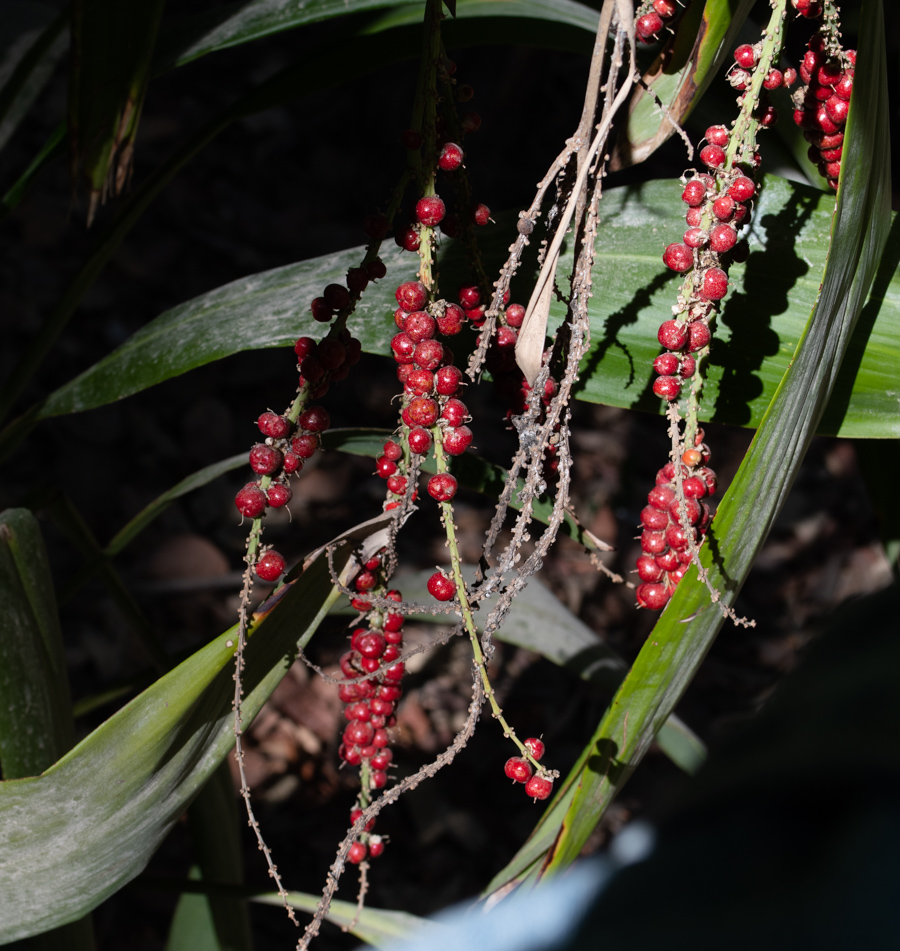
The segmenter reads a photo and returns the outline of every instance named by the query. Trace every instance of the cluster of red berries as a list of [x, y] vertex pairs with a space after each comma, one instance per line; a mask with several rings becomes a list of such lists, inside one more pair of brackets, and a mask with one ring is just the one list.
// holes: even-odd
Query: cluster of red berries
[[678, 10], [678, 6], [674, 0], [649, 0], [649, 2], [642, 3], [638, 10], [638, 15], [635, 22], [635, 30], [638, 41], [648, 44], [658, 40], [658, 34], [669, 21], [674, 17]]
[[[330, 427], [330, 417], [325, 407], [314, 405], [305, 409], [295, 422], [286, 416], [267, 411], [257, 421], [258, 427], [265, 440], [253, 446], [249, 454], [249, 465], [260, 478], [245, 485], [235, 496], [235, 505], [241, 514], [253, 520], [263, 516], [267, 508], [281, 508], [293, 498], [288, 479], [302, 470], [305, 460], [311, 457], [319, 446], [320, 436]], [[326, 393], [330, 381], [343, 379], [361, 356], [361, 343], [344, 330], [334, 338], [329, 337], [319, 343], [308, 337], [299, 338], [294, 349], [299, 361], [300, 387], [306, 386], [309, 397], [318, 398]], [[272, 549], [262, 549], [254, 567], [258, 576], [265, 581], [275, 582], [285, 570], [285, 558]]]
[[[546, 800], [550, 795], [553, 788], [553, 780], [539, 772], [535, 773], [529, 761], [523, 757], [511, 757], [506, 761], [504, 769], [506, 776], [515, 782], [524, 783], [526, 795], [536, 800]], [[544, 754], [545, 745], [541, 739], [531, 737], [525, 740], [523, 744], [535, 760], [540, 760]]]
[[[344, 714], [347, 721], [338, 753], [342, 760], [352, 766], [364, 766], [363, 774], [367, 787], [362, 794], [366, 802], [370, 791], [383, 788], [387, 782], [387, 770], [392, 760], [388, 730], [396, 724], [395, 710], [402, 693], [400, 685], [406, 666], [399, 659], [403, 643], [403, 615], [389, 610], [373, 610], [366, 597], [382, 586], [380, 575], [382, 560], [380, 555], [369, 560], [355, 578], [354, 586], [359, 596], [351, 602], [356, 609], [368, 613], [368, 627], [358, 626], [351, 633], [350, 648], [340, 659], [340, 667], [345, 680], [338, 688], [340, 698], [345, 704]], [[352, 863], [359, 863], [367, 857], [377, 857], [385, 849], [381, 837], [370, 835], [375, 823], [373, 819], [366, 827], [364, 838], [352, 844], [348, 857]], [[399, 590], [389, 590], [383, 596], [398, 603], [402, 600]], [[351, 813], [351, 822], [355, 822], [361, 813], [358, 805]]]
[[713, 495], [717, 487], [716, 473], [706, 465], [710, 458], [709, 448], [703, 443], [704, 433], [700, 429], [695, 438], [695, 446], [683, 452], [681, 472], [687, 528], [682, 522], [675, 479], [676, 471], [673, 463], [667, 463], [657, 474], [655, 486], [648, 495], [648, 503], [641, 513], [642, 534], [641, 539], [642, 554], [637, 561], [637, 570], [641, 583], [635, 592], [639, 607], [658, 610], [665, 606], [691, 562], [690, 542], [696, 546], [708, 529], [711, 517], [705, 498]]
[[853, 84], [856, 53], [852, 50], [829, 55], [825, 37], [818, 33], [811, 38], [800, 67], [800, 76], [805, 85], [795, 93], [794, 122], [804, 130], [804, 136], [810, 144], [809, 157], [832, 188], [837, 189], [844, 134], [843, 130], [848, 114]]
[[[763, 87], [753, 113], [755, 119], [764, 127], [769, 127], [775, 124], [778, 117], [777, 110], [770, 104], [768, 92], [783, 86], [788, 89], [796, 82], [797, 72], [792, 68], [787, 68], [783, 71], [773, 66], [767, 72], [763, 81]], [[741, 92], [745, 92], [750, 86], [753, 72], [759, 61], [759, 45], [742, 44], [734, 50], [735, 64], [729, 72], [727, 78], [732, 87]]]

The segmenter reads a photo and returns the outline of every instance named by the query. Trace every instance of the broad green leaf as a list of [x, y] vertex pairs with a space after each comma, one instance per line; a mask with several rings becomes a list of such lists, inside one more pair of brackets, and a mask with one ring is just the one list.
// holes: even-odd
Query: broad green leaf
[[132, 168], [134, 143], [149, 76], [150, 63], [165, 0], [73, 0], [73, 54], [70, 60], [69, 135], [73, 158], [73, 174], [87, 189], [89, 198], [87, 220], [90, 225], [98, 206], [110, 195], [119, 195], [127, 184]]
[[0, 22], [4, 23], [0, 35], [0, 150], [4, 147], [50, 78], [68, 45], [68, 38], [63, 32], [69, 18], [68, 9], [59, 12], [47, 4], [17, 0], [4, 0], [0, 5]]
[[[732, 606], [789, 491], [829, 397], [887, 241], [890, 226], [888, 117], [882, 13], [878, 0], [864, 0], [856, 81], [846, 132], [841, 181], [831, 243], [819, 298], [790, 366], [731, 485], [720, 505], [700, 558], [724, 604]], [[528, 844], [530, 857], [540, 855], [543, 874], [556, 873], [572, 862], [612, 800], [639, 763], [660, 726], [687, 688], [724, 621], [692, 567], [654, 628], [585, 752], [590, 757], [568, 777], [566, 788], [575, 787], [563, 821], [540, 822]], [[506, 870], [494, 880], [499, 884], [520, 873]], [[522, 865], [521, 856], [509, 866]]]
[[[0, 782], [0, 892], [4, 897], [4, 913], [0, 918], [0, 944], [35, 934], [82, 916], [137, 875], [195, 795], [232, 748], [233, 655], [236, 632], [234, 628], [215, 639], [130, 702], [39, 777]], [[294, 584], [285, 586], [255, 623], [246, 653], [244, 717], [248, 724], [287, 671], [298, 643], [306, 644], [335, 599], [325, 557], [318, 556]], [[337, 554], [338, 571], [347, 557], [345, 545]]]
[[[208, 882], [239, 885], [244, 881], [238, 809], [228, 763], [222, 762], [189, 808], [188, 819], [196, 864], [191, 871], [191, 877]], [[179, 900], [167, 940], [166, 951], [249, 951], [252, 947], [248, 909], [245, 901], [216, 895], [183, 894]]]
[[[783, 179], [767, 177], [755, 211], [747, 263], [731, 268], [732, 289], [725, 305], [700, 406], [704, 420], [756, 427], [789, 363], [817, 294], [830, 228], [829, 196]], [[221, 287], [160, 315], [109, 356], [49, 396], [36, 414], [39, 419], [86, 410], [122, 398], [208, 362], [248, 349], [290, 345], [300, 334], [322, 334], [307, 309], [310, 300], [362, 259], [362, 247], [257, 274]], [[661, 401], [652, 394], [652, 362], [659, 351], [655, 330], [669, 315], [679, 282], [661, 263], [661, 248], [679, 236], [677, 222], [684, 212], [678, 183], [660, 181], [608, 190], [603, 200], [591, 310], [592, 342], [577, 395], [584, 400], [660, 413]], [[900, 355], [900, 233], [894, 230], [830, 403], [819, 425], [819, 433], [883, 438], [900, 436], [900, 399], [892, 382]], [[387, 353], [395, 327], [390, 319], [395, 284], [412, 276], [413, 264], [403, 257], [387, 256], [388, 276], [366, 290], [351, 326], [368, 352]], [[444, 241], [438, 255], [444, 287], [454, 287], [467, 271], [459, 243]], [[498, 266], [508, 239], [503, 216], [484, 246], [487, 266]], [[550, 320], [562, 320], [562, 304], [554, 303]]]
[[[538, 653], [559, 666], [565, 667], [584, 680], [592, 682], [611, 693], [620, 685], [628, 670], [626, 662], [588, 627], [566, 608], [538, 578], [532, 578], [526, 588], [517, 594], [504, 624], [494, 635], [496, 639]], [[671, 714], [656, 738], [660, 747], [673, 762], [688, 773], [694, 773], [706, 758], [705, 744], [675, 715]], [[398, 574], [393, 581], [408, 600], [428, 603], [426, 583], [432, 571]], [[416, 619], [423, 622], [446, 623], [446, 617], [430, 615], [416, 615]], [[487, 600], [475, 620], [485, 620], [491, 605], [491, 599]], [[464, 573], [468, 580], [474, 580], [475, 567], [467, 567]]]
[[687, 119], [722, 66], [731, 62], [734, 39], [756, 0], [708, 0], [704, 5], [698, 0], [693, 0], [677, 24], [674, 37], [656, 59], [643, 78], [645, 83], [636, 86], [628, 104], [629, 116], [626, 134], [615, 150], [614, 165], [620, 167], [643, 162], [675, 132], [675, 126], [669, 121], [660, 121], [660, 102], [668, 115], [680, 125]]
[[[74, 742], [73, 720], [63, 644], [46, 549], [35, 517], [26, 509], [10, 509], [0, 515], [0, 667], [0, 773], [5, 781], [38, 775], [51, 766]], [[35, 951], [94, 951], [91, 919], [81, 918], [49, 931], [34, 945]]]

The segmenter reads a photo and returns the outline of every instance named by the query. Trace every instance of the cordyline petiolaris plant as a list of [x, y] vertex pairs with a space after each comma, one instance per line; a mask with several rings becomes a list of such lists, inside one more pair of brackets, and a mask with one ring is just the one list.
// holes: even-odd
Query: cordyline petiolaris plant
[[[307, 947], [327, 917], [371, 942], [409, 928], [409, 917], [375, 917], [364, 901], [389, 841], [379, 829], [378, 814], [460, 756], [486, 708], [509, 749], [495, 765], [535, 803], [550, 800], [524, 846], [485, 889], [495, 899], [571, 865], [654, 740], [675, 763], [690, 772], [703, 760], [703, 744], [672, 713], [723, 624], [754, 626], [734, 605], [815, 434], [897, 437], [896, 409], [882, 384], [900, 355], [890, 224], [884, 36], [879, 2], [863, 2], [854, 49], [846, 49], [837, 4], [812, 0], [645, 2], [503, 4], [524, 42], [563, 44], [594, 30], [580, 119], [518, 215], [492, 213], [479, 190], [479, 159], [468, 156], [483, 119], [471, 106], [475, 91], [447, 51], [472, 16], [487, 36], [496, 28], [489, 3], [426, 1], [356, 25], [317, 58], [287, 67], [204, 126], [180, 151], [127, 194], [137, 125], [150, 76], [256, 37], [380, 6], [311, 4], [310, 11], [251, 2], [243, 16], [209, 13], [168, 30], [160, 2], [106, 12], [134, 45], [112, 81], [98, 68], [106, 40], [94, 12], [78, 8], [33, 24], [0, 92], [0, 121], [15, 122], [27, 111], [29, 83], [52, 70], [72, 18], [69, 116], [5, 195], [12, 211], [66, 144], [92, 219], [116, 195], [122, 203], [70, 288], [4, 386], [1, 446], [7, 456], [32, 443], [43, 420], [98, 407], [245, 348], [293, 344], [297, 389], [285, 364], [283, 411], [259, 404], [249, 479], [233, 498], [247, 532], [237, 625], [177, 665], [159, 644], [111, 562], [171, 501], [248, 462], [246, 455], [205, 467], [143, 510], [102, 548], [66, 496], [36, 497], [2, 516], [3, 581], [9, 606], [0, 649], [8, 699], [0, 713], [0, 893], [11, 900], [0, 924], [2, 943], [40, 934], [67, 947], [92, 947], [90, 911], [140, 873], [185, 808], [206, 844], [237, 835], [220, 811], [231, 785], [220, 767], [234, 748], [243, 804], [281, 902]], [[235, 282], [170, 311], [78, 377], [24, 409], [18, 403], [90, 284], [152, 199], [187, 161], [232, 122], [329, 81], [336, 67], [363, 75], [368, 62], [419, 57], [410, 114], [392, 118], [399, 141], [394, 186], [380, 210], [364, 217], [365, 247]], [[606, 584], [627, 586], [636, 610], [661, 613], [646, 643], [630, 666], [598, 643], [616, 694], [566, 776], [550, 742], [519, 732], [501, 706], [494, 641], [504, 638], [561, 533], [575, 539]], [[345, 773], [358, 770], [358, 791], [319, 898], [290, 891], [275, 859], [288, 845], [267, 836], [253, 812], [244, 741], [251, 722], [285, 675], [285, 658], [302, 660], [344, 705], [335, 755]], [[84, 552], [88, 563], [67, 591], [100, 574], [142, 640], [160, 678], [75, 746], [62, 643], [40, 531], [30, 509], [45, 511]], [[571, 494], [577, 454], [572, 415], [578, 399], [658, 412], [667, 419], [670, 447], [639, 515], [640, 555], [619, 574], [610, 568], [612, 547], [586, 528]], [[323, 448], [369, 455], [384, 485], [382, 505], [292, 566], [267, 535], [267, 522], [304, 492], [301, 474]], [[470, 650], [468, 710], [451, 743], [422, 768], [397, 775], [393, 749], [409, 660], [458, 635]], [[788, 241], [818, 270], [814, 286], [791, 288], [782, 346], [773, 354], [728, 322], [735, 284], [756, 295], [760, 313], [779, 314], [765, 287], [747, 288], [748, 257]], [[223, 901], [213, 882], [239, 883], [234, 866], [213, 848], [196, 859], [204, 882], [178, 881], [178, 890], [209, 892], [207, 927], [222, 947], [250, 947], [245, 906]], [[376, 374], [397, 422], [389, 431], [333, 429], [329, 403], [351, 374]], [[648, 157], [670, 138], [691, 168], [635, 197], [613, 174]], [[750, 423], [757, 433], [725, 493], [714, 470], [709, 422]], [[440, 526], [447, 556], [421, 579], [396, 580], [404, 539], [430, 519]], [[482, 492], [495, 504], [476, 565], [465, 563], [456, 506], [459, 489]], [[336, 666], [322, 667], [306, 654], [309, 641], [342, 596], [354, 614]], [[762, 395], [750, 401], [716, 358], [745, 340], [764, 377]], [[517, 446], [503, 469], [477, 454], [485, 405], [505, 422]], [[766, 138], [780, 135], [813, 187], [797, 185], [765, 168]], [[559, 663], [570, 661], [551, 626], [531, 645]], [[359, 870], [355, 905], [333, 899], [349, 867]], [[404, 639], [408, 619], [440, 626], [426, 641]], [[709, 89], [711, 125], [694, 128], [692, 112]], [[180, 906], [168, 940], [173, 949], [190, 933]], [[877, 274], [878, 289], [863, 336], [855, 328]], [[728, 416], [743, 401], [751, 417]], [[851, 346], [853, 367], [837, 376]]]

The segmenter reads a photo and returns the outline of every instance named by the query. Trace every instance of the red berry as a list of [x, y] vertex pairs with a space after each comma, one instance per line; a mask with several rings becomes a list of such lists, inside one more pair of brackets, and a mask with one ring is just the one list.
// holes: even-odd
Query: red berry
[[505, 775], [509, 778], [517, 782], [526, 783], [531, 777], [533, 773], [533, 768], [524, 758], [518, 757], [511, 757], [506, 762], [504, 768]]
[[646, 40], [658, 33], [663, 27], [663, 19], [655, 12], [649, 13], [637, 19], [635, 23], [635, 30], [638, 36]]
[[663, 353], [656, 358], [653, 365], [655, 372], [660, 375], [667, 376], [671, 376], [676, 374], [679, 368], [680, 362], [678, 357], [673, 353]]
[[304, 357], [300, 363], [300, 369], [304, 379], [308, 381], [310, 384], [314, 384], [322, 380], [326, 372], [325, 366], [318, 358], [317, 354]]
[[331, 320], [333, 315], [333, 310], [323, 297], [316, 297], [311, 303], [310, 309], [315, 320], [321, 322], [327, 322]]
[[385, 846], [384, 841], [380, 836], [371, 836], [369, 840], [368, 849], [369, 857], [374, 858], [379, 857], [384, 851]]
[[682, 194], [682, 199], [690, 206], [695, 207], [700, 205], [706, 198], [706, 184], [698, 178], [694, 178], [687, 182]]
[[427, 486], [428, 493], [435, 499], [440, 502], [450, 502], [454, 497], [458, 487], [457, 481], [453, 476], [447, 473], [433, 475], [429, 480]]
[[465, 309], [472, 309], [477, 307], [481, 302], [481, 290], [476, 286], [470, 285], [460, 287], [458, 296], [460, 302]]
[[835, 94], [825, 101], [825, 108], [828, 115], [831, 120], [838, 125], [842, 125], [846, 122], [849, 111], [849, 101]]
[[729, 224], [721, 224], [713, 228], [710, 234], [710, 249], [714, 252], [719, 254], [724, 253], [732, 249], [736, 243], [737, 237], [735, 230]]
[[274, 438], [282, 438], [286, 436], [291, 432], [292, 426], [291, 422], [285, 417], [270, 412], [266, 412], [261, 415], [258, 420], [258, 427], [263, 434]]
[[414, 428], [409, 432], [408, 441], [410, 451], [418, 455], [425, 454], [431, 448], [431, 436], [426, 429], [418, 428]]
[[490, 220], [490, 209], [485, 205], [480, 203], [474, 207], [472, 215], [474, 223], [479, 226], [486, 226]]
[[295, 454], [303, 459], [311, 458], [315, 453], [318, 447], [318, 438], [314, 435], [301, 435], [291, 440], [291, 449]]
[[726, 157], [724, 149], [720, 146], [714, 145], [707, 145], [700, 151], [700, 159], [708, 168], [719, 168], [724, 165]]
[[418, 367], [432, 371], [437, 370], [444, 361], [444, 347], [439, 341], [432, 339], [422, 341], [416, 346], [413, 355], [413, 360]]
[[641, 524], [644, 528], [653, 531], [664, 531], [669, 522], [669, 516], [667, 511], [663, 511], [653, 506], [648, 504], [641, 512], [640, 518]]
[[430, 594], [438, 601], [448, 601], [455, 597], [457, 588], [455, 582], [438, 571], [433, 574], [429, 579], [427, 583], [427, 588]]
[[435, 386], [437, 393], [443, 396], [451, 396], [457, 392], [462, 379], [462, 372], [454, 366], [443, 366], [434, 374], [435, 382]]
[[757, 59], [756, 53], [752, 45], [746, 44], [742, 44], [735, 49], [734, 54], [734, 58], [738, 65], [745, 69], [751, 69], [756, 65]]
[[677, 399], [681, 391], [681, 384], [677, 377], [671, 376], [660, 376], [654, 381], [652, 389], [654, 393], [661, 398], [671, 401]]
[[450, 455], [462, 455], [472, 442], [473, 438], [473, 434], [468, 426], [463, 425], [455, 428], [447, 429], [444, 433], [442, 444], [445, 451]]
[[266, 507], [266, 495], [256, 482], [252, 482], [245, 485], [236, 495], [234, 503], [243, 516], [255, 519], [262, 515]]
[[676, 3], [672, 0], [654, 0], [653, 5], [654, 9], [659, 16], [665, 19], [672, 18], [677, 10]]
[[656, 485], [648, 494], [648, 503], [659, 510], [667, 512], [671, 501], [676, 497], [673, 489], [666, 485]]
[[438, 166], [445, 171], [453, 171], [460, 167], [463, 161], [464, 155], [463, 151], [460, 146], [454, 143], [449, 142], [444, 144], [438, 158]]
[[685, 218], [687, 224], [691, 227], [699, 227], [702, 222], [702, 207], [690, 207], [686, 213]]
[[797, 72], [794, 68], [790, 67], [783, 70], [783, 84], [786, 88], [790, 88], [797, 80]]
[[695, 321], [690, 324], [688, 330], [689, 340], [687, 349], [689, 353], [696, 352], [709, 344], [711, 337], [711, 332], [707, 324], [701, 321]]
[[434, 387], [434, 374], [430, 371], [419, 368], [415, 368], [410, 371], [405, 382], [405, 386], [413, 393], [418, 396], [423, 396], [431, 393]]
[[768, 90], [772, 90], [782, 86], [784, 78], [782, 72], [776, 68], [772, 68], [767, 74], [762, 85]]
[[255, 569], [258, 576], [263, 580], [273, 582], [277, 580], [285, 570], [286, 564], [284, 557], [274, 550], [270, 550], [261, 556], [256, 563]]
[[852, 93], [854, 74], [854, 70], [848, 70], [842, 74], [841, 78], [834, 88], [834, 94], [841, 98], [849, 101]]
[[659, 566], [653, 556], [646, 554], [642, 554], [637, 560], [636, 564], [638, 575], [643, 583], [655, 583], [661, 580], [665, 570]]
[[753, 197], [756, 190], [755, 183], [749, 178], [745, 176], [739, 176], [728, 189], [728, 195], [736, 201], [743, 202], [747, 201]]
[[735, 202], [730, 196], [725, 195], [716, 199], [713, 203], [713, 213], [717, 219], [724, 221], [731, 219], [734, 214], [735, 208]]
[[442, 335], [449, 336], [456, 335], [462, 330], [465, 319], [465, 314], [462, 308], [456, 304], [448, 304], [445, 309], [444, 313], [437, 318], [437, 329]]
[[524, 740], [524, 745], [536, 760], [540, 760], [545, 752], [545, 745], [542, 740], [538, 738], [531, 737]]
[[439, 414], [439, 408], [437, 402], [429, 397], [414, 397], [410, 402], [408, 407], [411, 424], [415, 426], [430, 427], [436, 422]]
[[693, 249], [702, 247], [708, 242], [708, 233], [701, 228], [697, 227], [691, 227], [684, 232], [683, 239], [684, 244]]
[[444, 203], [437, 195], [420, 198], [416, 205], [416, 216], [419, 222], [427, 227], [436, 227], [444, 217], [446, 210]]
[[510, 304], [505, 313], [507, 325], [514, 328], [520, 328], [523, 322], [525, 314], [525, 307], [519, 304]]
[[710, 267], [703, 274], [701, 288], [699, 294], [702, 299], [715, 301], [723, 299], [727, 292], [728, 281], [727, 276], [722, 269], [715, 267]]
[[395, 243], [404, 250], [411, 252], [416, 252], [420, 246], [420, 237], [418, 232], [415, 228], [409, 227], [398, 232], [395, 238]]
[[536, 800], [545, 800], [551, 795], [553, 787], [553, 781], [539, 774], [535, 774], [525, 783], [525, 791], [528, 796]]
[[445, 403], [441, 412], [441, 418], [446, 420], [450, 426], [457, 427], [462, 425], [468, 416], [468, 410], [465, 404], [461, 401], [452, 397]]
[[292, 498], [292, 490], [285, 484], [276, 482], [271, 485], [267, 492], [267, 500], [270, 507], [281, 507], [287, 504]]
[[255, 445], [251, 450], [249, 454], [249, 463], [254, 472], [261, 474], [270, 474], [275, 472], [281, 467], [283, 460], [283, 454], [278, 450], [261, 443]]
[[639, 607], [654, 610], [659, 610], [664, 608], [670, 597], [669, 592], [664, 584], [655, 583], [651, 584], [644, 583], [638, 586], [636, 593], [636, 599]]
[[347, 858], [350, 863], [355, 864], [359, 864], [365, 860], [368, 854], [368, 849], [366, 845], [356, 840], [350, 847]]
[[324, 407], [318, 406], [309, 407], [299, 418], [298, 423], [299, 427], [309, 432], [322, 432], [326, 430], [330, 427], [330, 415]]
[[688, 339], [688, 333], [686, 325], [675, 320], [668, 320], [661, 325], [658, 332], [658, 339], [661, 345], [671, 351], [681, 350], [685, 345]]
[[424, 311], [416, 311], [407, 315], [404, 326], [406, 334], [416, 343], [433, 338], [437, 329], [436, 320]]
[[409, 312], [421, 310], [424, 308], [427, 301], [427, 290], [421, 282], [415, 281], [408, 281], [399, 285], [395, 293], [396, 300], [403, 309]]
[[716, 145], [722, 147], [726, 147], [729, 140], [729, 131], [724, 125], [716, 125], [706, 129], [704, 136], [709, 144]]
[[317, 342], [312, 338], [305, 336], [298, 339], [295, 344], [294, 349], [299, 361], [316, 351], [317, 347]]
[[391, 348], [393, 352], [395, 360], [399, 363], [408, 364], [412, 363], [416, 347], [415, 343], [410, 336], [403, 331], [393, 337], [391, 341]]
[[693, 266], [693, 254], [690, 248], [681, 243], [672, 243], [666, 249], [663, 256], [663, 262], [671, 269], [680, 273], [687, 271]]
[[302, 469], [304, 463], [303, 459], [293, 452], [288, 450], [284, 455], [283, 464], [283, 471], [289, 475]]

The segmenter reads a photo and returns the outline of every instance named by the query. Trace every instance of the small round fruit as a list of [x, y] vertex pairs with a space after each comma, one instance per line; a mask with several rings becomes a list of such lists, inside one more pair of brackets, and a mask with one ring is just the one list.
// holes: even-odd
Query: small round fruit
[[714, 252], [718, 254], [724, 253], [731, 250], [735, 245], [737, 241], [737, 235], [735, 230], [729, 225], [723, 223], [712, 229], [709, 237], [710, 249]]
[[702, 204], [706, 197], [706, 184], [698, 178], [694, 178], [687, 182], [682, 194], [682, 198], [685, 203], [692, 207], [696, 207]]
[[699, 296], [704, 299], [714, 301], [721, 300], [727, 294], [728, 281], [727, 276], [723, 270], [715, 267], [711, 267], [704, 272]]
[[474, 209], [472, 215], [474, 223], [479, 226], [484, 226], [488, 224], [490, 220], [490, 208], [482, 203], [478, 203]]
[[359, 864], [367, 858], [368, 852], [367, 846], [361, 842], [357, 841], [352, 844], [348, 852], [348, 861], [353, 864]]
[[291, 422], [285, 417], [271, 412], [266, 412], [261, 415], [258, 420], [258, 426], [261, 432], [266, 436], [276, 438], [283, 438], [291, 432], [292, 426]]
[[700, 160], [709, 168], [720, 168], [724, 165], [726, 157], [725, 151], [721, 146], [713, 145], [707, 145], [700, 151]]
[[403, 309], [409, 312], [422, 310], [427, 302], [427, 290], [421, 282], [415, 281], [409, 281], [400, 284], [395, 292], [395, 296], [398, 303]]
[[661, 610], [667, 603], [670, 597], [669, 591], [664, 584], [655, 583], [651, 584], [644, 583], [638, 586], [636, 593], [636, 599], [639, 607], [645, 608], [651, 610]]
[[282, 507], [288, 503], [292, 497], [292, 491], [289, 486], [282, 483], [276, 482], [271, 485], [267, 492], [267, 500], [269, 505], [275, 508]]
[[256, 482], [245, 485], [235, 496], [235, 504], [242, 515], [254, 519], [260, 517], [265, 510], [267, 502], [265, 494]]
[[265, 553], [257, 562], [255, 567], [256, 573], [262, 580], [272, 582], [276, 581], [282, 574], [285, 570], [286, 564], [284, 557], [273, 549]]
[[660, 327], [658, 331], [658, 339], [660, 344], [668, 350], [673, 351], [681, 350], [688, 341], [688, 334], [687, 325], [674, 320], [667, 320]]
[[749, 44], [743, 44], [734, 49], [734, 58], [738, 65], [745, 69], [751, 69], [756, 65], [757, 59], [756, 53], [753, 47]]
[[416, 205], [416, 216], [419, 222], [427, 227], [436, 227], [443, 219], [446, 213], [446, 208], [443, 200], [436, 196], [428, 196], [420, 199]]
[[516, 782], [525, 783], [532, 777], [533, 769], [529, 763], [524, 758], [518, 757], [511, 757], [506, 762], [504, 768], [505, 775]]
[[429, 432], [422, 428], [418, 427], [411, 430], [408, 437], [410, 451], [418, 455], [424, 454], [430, 449], [432, 440]]
[[449, 502], [454, 498], [457, 491], [458, 485], [457, 481], [453, 476], [448, 473], [442, 473], [434, 475], [430, 478], [427, 484], [427, 490], [429, 494], [433, 498], [440, 502]]
[[667, 267], [679, 273], [682, 273], [690, 269], [694, 263], [692, 250], [683, 243], [672, 243], [666, 249], [663, 255], [663, 261]]
[[429, 579], [427, 583], [427, 588], [430, 594], [438, 601], [448, 601], [455, 597], [457, 588], [456, 584], [452, 579], [448, 578], [438, 570]]
[[444, 171], [454, 171], [462, 165], [464, 154], [462, 149], [459, 145], [449, 142], [444, 144], [438, 158], [438, 166]]
[[525, 783], [525, 794], [536, 800], [545, 800], [551, 795], [553, 787], [553, 781], [539, 774], [535, 774]]
[[533, 737], [529, 737], [524, 741], [524, 745], [536, 760], [540, 760], [545, 752], [545, 745], [541, 739]]
[[318, 406], [311, 406], [304, 413], [299, 416], [298, 423], [299, 427], [309, 432], [317, 433], [322, 432], [328, 429], [330, 425], [330, 416], [328, 412], [324, 407]]
[[257, 444], [251, 450], [249, 456], [249, 463], [254, 472], [261, 474], [270, 474], [277, 471], [281, 467], [283, 460], [283, 454], [278, 450], [264, 444]]
[[447, 429], [444, 434], [442, 442], [443, 448], [448, 454], [453, 456], [463, 454], [473, 440], [473, 434], [471, 430], [468, 426], [463, 425], [458, 427]]
[[635, 25], [635, 30], [640, 38], [647, 40], [656, 35], [663, 27], [663, 19], [655, 12], [644, 15], [636, 20]]

